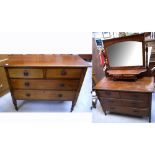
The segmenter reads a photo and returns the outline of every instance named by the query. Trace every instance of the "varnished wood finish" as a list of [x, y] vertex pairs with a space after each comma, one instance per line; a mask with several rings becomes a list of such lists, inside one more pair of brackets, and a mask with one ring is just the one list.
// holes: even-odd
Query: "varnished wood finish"
[[62, 101], [67, 100], [73, 100], [75, 96], [76, 92], [74, 91], [57, 91], [53, 90], [55, 91], [47, 90], [14, 90], [13, 93], [16, 100], [18, 99], [21, 100], [25, 99], [26, 100], [64, 100]]
[[59, 54], [45, 54], [47, 55], [41, 54], [36, 55], [34, 54], [28, 54], [24, 55], [20, 54], [21, 55], [9, 55], [9, 60], [4, 64], [9, 67], [39, 67], [43, 66], [48, 68], [49, 67], [60, 67], [64, 68], [69, 67], [75, 67], [73, 68], [80, 67], [84, 67], [84, 68], [89, 66], [87, 62], [86, 62], [81, 58], [77, 55]]
[[94, 88], [96, 90], [105, 90], [116, 91], [120, 91], [137, 92], [148, 92], [152, 93], [154, 90], [154, 84], [153, 79], [154, 81], [153, 77], [144, 77], [136, 81], [113, 81], [108, 78], [104, 77], [106, 78], [104, 78], [99, 82], [97, 84]]
[[2, 96], [8, 92], [9, 90], [9, 88], [7, 80], [5, 71], [3, 66], [5, 62], [8, 58], [8, 55], [2, 54], [0, 54], [0, 96]]
[[5, 68], [7, 75], [10, 89], [14, 105], [16, 110], [18, 110], [17, 104], [17, 100], [51, 100], [72, 101], [71, 111], [73, 111], [75, 105], [84, 79], [87, 68], [89, 65], [77, 55], [10, 55], [8, 60], [5, 64]]
[[65, 79], [56, 79], [44, 80], [24, 79], [11, 79], [11, 84], [13, 89], [49, 89], [54, 90], [52, 89], [63, 90], [77, 90], [77, 89], [79, 85], [79, 81], [81, 80], [75, 80], [69, 79], [71, 80]]
[[48, 78], [80, 78], [83, 71], [81, 68], [72, 68], [74, 69], [70, 68], [64, 68], [66, 69], [62, 68], [53, 68], [51, 69], [47, 69], [46, 76]]
[[135, 69], [121, 70], [109, 70], [106, 72], [110, 75], [123, 75], [121, 74], [126, 75], [136, 75], [147, 71], [144, 67], [143, 69], [141, 68], [139, 69]]
[[[105, 40], [104, 41], [105, 56], [107, 61], [106, 62], [106, 68], [107, 66], [106, 74], [107, 76], [111, 76], [113, 80], [121, 80], [119, 79], [126, 80], [136, 80], [142, 75], [140, 74], [145, 74], [147, 76], [149, 74], [150, 74], [148, 70], [148, 61], [147, 63], [148, 57], [148, 49], [145, 45], [145, 37], [149, 35], [151, 33], [141, 33], [143, 34], [139, 34], [128, 36], [116, 38]], [[120, 42], [124, 42], [125, 41], [134, 41], [141, 42], [142, 44], [142, 52], [143, 64], [140, 66], [120, 66], [114, 67], [110, 66], [110, 64], [108, 56], [108, 47], [112, 45]], [[137, 73], [136, 71], [137, 69]]]
[[[117, 113], [130, 115], [137, 116], [144, 116], [144, 117], [148, 116], [149, 118], [149, 122], [151, 122], [151, 108], [152, 94], [154, 90], [154, 79], [155, 78], [151, 77], [151, 73], [147, 65], [149, 63], [146, 61], [148, 58], [148, 50], [147, 45], [145, 48], [145, 37], [149, 35], [149, 33], [144, 33], [142, 34], [132, 35], [130, 36], [104, 40], [104, 44], [106, 60], [106, 68], [105, 72], [106, 77], [101, 79], [95, 86], [94, 89], [96, 92], [101, 104], [104, 113], [107, 114], [107, 111]], [[112, 67], [110, 66], [107, 55], [107, 49], [109, 46], [124, 41], [135, 41], [142, 42], [143, 66], [132, 66]]]
[[9, 76], [11, 78], [43, 78], [43, 69], [38, 69], [24, 68], [8, 68]]
[[114, 81], [109, 78], [105, 77], [99, 82], [97, 84], [94, 88], [96, 91], [101, 103], [102, 108], [105, 114], [108, 111], [123, 114], [131, 115], [136, 116], [148, 116], [149, 118], [149, 122], [151, 122], [151, 108], [152, 94], [154, 90], [154, 78], [152, 77], [143, 77], [139, 79], [136, 81]]
[[137, 101], [139, 100], [134, 100], [128, 99], [130, 100], [125, 99], [121, 99], [109, 98], [101, 98], [101, 101], [104, 103], [106, 103], [110, 106], [121, 106], [130, 107], [134, 107], [147, 108], [149, 104], [147, 101], [148, 101], [148, 97], [146, 101], [145, 100], [143, 101], [144, 100]]

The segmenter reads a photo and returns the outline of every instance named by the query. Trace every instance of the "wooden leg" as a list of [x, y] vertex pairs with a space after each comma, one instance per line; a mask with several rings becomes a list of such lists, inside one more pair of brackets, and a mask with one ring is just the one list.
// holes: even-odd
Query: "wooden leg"
[[151, 123], [151, 112], [149, 115], [149, 123]]
[[73, 111], [75, 106], [75, 102], [73, 101], [72, 100], [72, 104], [70, 112], [72, 112]]
[[97, 99], [94, 100], [96, 101], [92, 101], [91, 111], [94, 107], [95, 109], [97, 104]]
[[103, 106], [101, 102], [101, 106], [103, 111], [105, 115], [107, 115], [106, 111]]
[[14, 98], [13, 100], [13, 103], [16, 111], [18, 111], [17, 102]]

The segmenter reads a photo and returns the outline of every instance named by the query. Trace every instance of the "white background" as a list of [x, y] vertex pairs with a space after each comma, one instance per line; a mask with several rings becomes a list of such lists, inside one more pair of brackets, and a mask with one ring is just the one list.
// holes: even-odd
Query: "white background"
[[[9, 115], [8, 113], [0, 115], [0, 153], [4, 155], [12, 154], [19, 155], [36, 154], [40, 155], [45, 154], [55, 154], [53, 155], [62, 154], [93, 154], [112, 155], [117, 154], [121, 155], [142, 154], [147, 154], [151, 155], [154, 154], [155, 125], [147, 123], [143, 124], [91, 124], [89, 118], [88, 119], [88, 123], [78, 116], [74, 117], [69, 117], [64, 114], [61, 118], [55, 115], [55, 121], [52, 120], [54, 116], [42, 113], [37, 116], [36, 115], [29, 117], [30, 115], [26, 113], [24, 115], [27, 119], [23, 119], [18, 112], [18, 119], [15, 114]], [[154, 31], [154, 17], [150, 17], [154, 14], [154, 4], [153, 0], [150, 0], [146, 2], [132, 0], [128, 1], [120, 0], [115, 1], [113, 0], [109, 0], [106, 2], [102, 0], [87, 1], [81, 0], [76, 1], [70, 0], [57, 0], [53, 1], [49, 0], [6, 0], [0, 2], [0, 30], [2, 33], [23, 32], [68, 32], [110, 32], [108, 31], [117, 32], [121, 31], [136, 32]], [[0, 36], [0, 48], [4, 50], [17, 49], [20, 51], [22, 47], [28, 47], [28, 49], [36, 51], [36, 43], [27, 45], [27, 43], [17, 44], [17, 40], [12, 40], [16, 45], [11, 44], [9, 39], [8, 44], [9, 46], [4, 47], [4, 41], [2, 36]], [[40, 50], [45, 50], [46, 46], [45, 46]], [[81, 48], [81, 43], [77, 42], [77, 47], [80, 43]], [[7, 45], [7, 40], [5, 40], [5, 44]], [[87, 119], [87, 116], [82, 116]], [[47, 51], [52, 49], [48, 48]], [[67, 43], [71, 41], [67, 40]], [[22, 43], [23, 38], [21, 40]]]
[[90, 54], [92, 53], [91, 48], [92, 48], [91, 43], [91, 36], [92, 36], [91, 32], [5, 32], [1, 32], [0, 35], [0, 53], [7, 54], [50, 54], [52, 53], [57, 54], [63, 53], [74, 54]]

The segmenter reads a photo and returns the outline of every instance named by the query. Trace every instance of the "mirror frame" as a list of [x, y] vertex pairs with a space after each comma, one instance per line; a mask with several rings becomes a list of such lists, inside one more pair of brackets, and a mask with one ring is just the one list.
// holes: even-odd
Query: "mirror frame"
[[[136, 68], [146, 68], [146, 60], [145, 45], [145, 41], [146, 33], [140, 33], [142, 34], [138, 34], [127, 36], [116, 38], [105, 40], [103, 41], [104, 47], [106, 58], [106, 66], [108, 70], [110, 69], [114, 70], [112, 69], [129, 69], [133, 68], [131, 69]], [[142, 42], [142, 51], [143, 65], [141, 66], [129, 66], [115, 67], [111, 67], [109, 63], [108, 56], [107, 52], [108, 54], [107, 48], [112, 45], [118, 43], [122, 42], [126, 42], [127, 41], [133, 41]]]

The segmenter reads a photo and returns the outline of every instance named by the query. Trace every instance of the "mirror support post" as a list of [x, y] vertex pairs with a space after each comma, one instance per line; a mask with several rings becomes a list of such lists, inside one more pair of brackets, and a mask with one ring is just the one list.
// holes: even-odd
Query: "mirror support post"
[[145, 49], [146, 53], [146, 68], [148, 68], [148, 44], [146, 42], [146, 51]]

